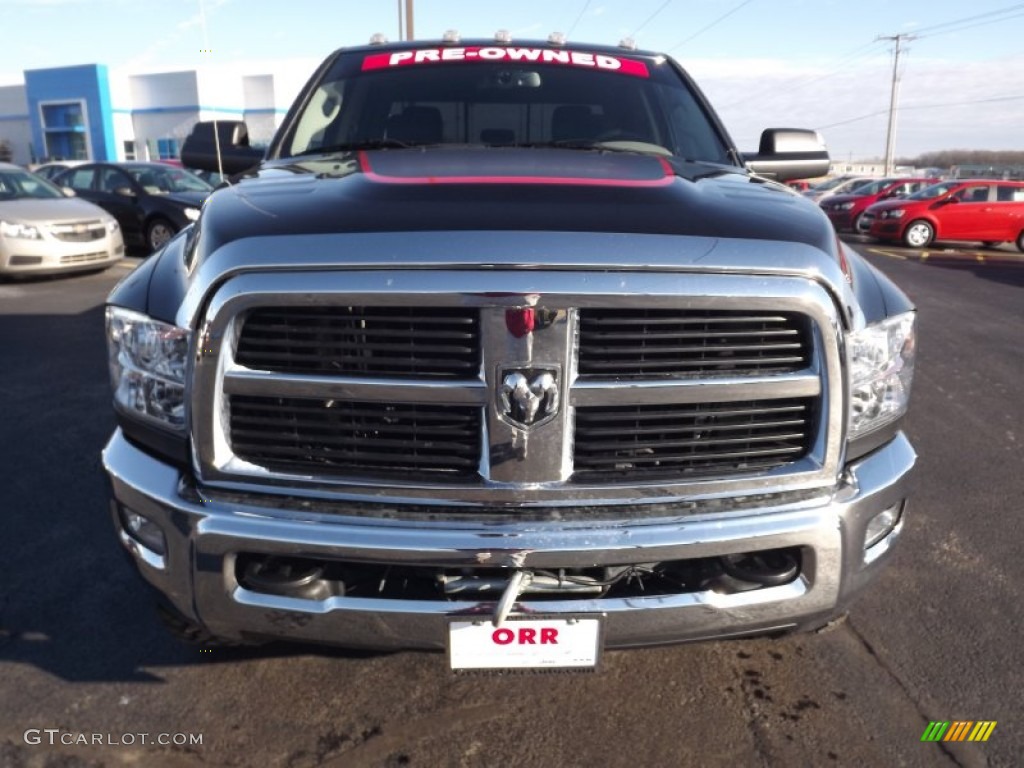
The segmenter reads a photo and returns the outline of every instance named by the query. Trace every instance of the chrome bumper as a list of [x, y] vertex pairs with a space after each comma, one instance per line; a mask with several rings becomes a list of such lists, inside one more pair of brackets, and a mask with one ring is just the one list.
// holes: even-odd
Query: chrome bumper
[[[622, 647], [706, 639], [817, 626], [839, 612], [877, 574], [902, 530], [902, 522], [870, 549], [864, 549], [866, 524], [873, 516], [907, 498], [907, 478], [917, 457], [902, 432], [876, 452], [849, 465], [838, 488], [814, 500], [744, 511], [617, 522], [546, 522], [540, 523], [418, 522], [323, 514], [210, 499], [192, 501], [179, 471], [130, 444], [118, 429], [106, 447], [102, 458], [112, 486], [114, 519], [121, 541], [133, 556], [143, 577], [184, 613], [224, 639], [278, 637], [356, 647], [444, 649], [449, 616], [494, 612], [493, 602], [332, 597], [315, 600], [264, 594], [245, 589], [235, 578], [235, 555], [242, 552], [385, 564], [448, 567], [571, 568], [703, 558], [768, 549], [799, 547], [804, 554], [801, 576], [786, 585], [724, 595], [709, 591], [624, 599], [584, 598], [537, 602], [519, 599], [516, 612], [603, 614], [605, 646]], [[125, 529], [118, 508], [129, 509], [158, 525], [167, 541], [163, 556], [145, 547]]]

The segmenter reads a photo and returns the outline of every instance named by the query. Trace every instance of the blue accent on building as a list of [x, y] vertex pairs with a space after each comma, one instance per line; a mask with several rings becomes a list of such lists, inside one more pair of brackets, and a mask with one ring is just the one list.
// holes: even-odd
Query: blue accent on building
[[[86, 65], [25, 71], [25, 90], [32, 130], [33, 150], [37, 158], [91, 159], [96, 161], [117, 160], [107, 67], [103, 65], [90, 64]], [[91, 145], [91, 158], [86, 154]]]

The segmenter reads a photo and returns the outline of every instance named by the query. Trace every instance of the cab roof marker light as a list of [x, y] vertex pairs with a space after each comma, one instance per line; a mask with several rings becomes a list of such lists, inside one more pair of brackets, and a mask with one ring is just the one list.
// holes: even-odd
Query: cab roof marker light
[[455, 44], [460, 42], [461, 36], [458, 30], [454, 29], [447, 29], [442, 36], [442, 41], [445, 43]]
[[548, 43], [555, 45], [565, 45], [566, 41], [566, 35], [560, 32], [555, 31], [550, 34], [547, 39]]
[[618, 47], [628, 50], [637, 50], [637, 44], [635, 39], [631, 37], [626, 37], [619, 41]]
[[382, 33], [377, 32], [373, 34], [370, 38], [369, 43], [371, 45], [384, 45], [389, 42], [387, 37]]
[[500, 43], [510, 43], [512, 40], [512, 36], [510, 31], [505, 29], [499, 29], [494, 36], [494, 41]]

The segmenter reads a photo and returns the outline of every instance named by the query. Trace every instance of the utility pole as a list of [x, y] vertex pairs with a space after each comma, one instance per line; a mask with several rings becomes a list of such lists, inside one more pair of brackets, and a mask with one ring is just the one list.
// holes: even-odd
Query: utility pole
[[414, 41], [413, 5], [413, 0], [405, 0], [406, 41]]
[[404, 31], [403, 8], [404, 0], [397, 0], [397, 11], [399, 32], [398, 41], [404, 41]]
[[894, 174], [895, 133], [899, 84], [899, 62], [902, 42], [916, 39], [916, 36], [905, 34], [897, 34], [889, 36], [879, 36], [875, 40], [887, 40], [895, 42], [888, 125], [886, 141], [884, 175], [889, 176]]

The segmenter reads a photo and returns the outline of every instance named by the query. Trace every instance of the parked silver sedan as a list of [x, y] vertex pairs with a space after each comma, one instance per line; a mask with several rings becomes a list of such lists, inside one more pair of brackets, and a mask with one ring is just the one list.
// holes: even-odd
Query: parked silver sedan
[[68, 196], [47, 181], [15, 165], [0, 162], [0, 274], [20, 274], [102, 269], [111, 265], [125, 256], [123, 238], [117, 221], [98, 206], [83, 200]]

